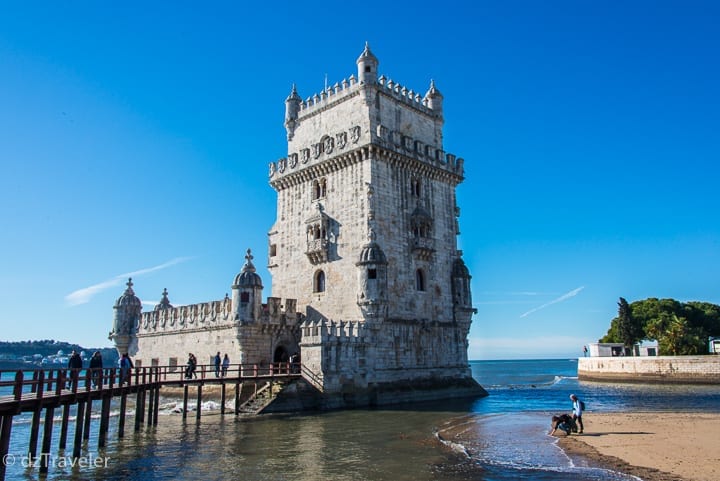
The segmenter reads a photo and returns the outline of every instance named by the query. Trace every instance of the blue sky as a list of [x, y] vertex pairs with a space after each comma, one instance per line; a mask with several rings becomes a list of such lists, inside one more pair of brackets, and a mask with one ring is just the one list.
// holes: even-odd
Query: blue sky
[[632, 301], [655, 296], [720, 303], [720, 203], [717, 192], [720, 155], [719, 3], [715, 2], [485, 1], [469, 2], [349, 2], [308, 4], [265, 2], [251, 6], [219, 2], [2, 2], [0, 14], [0, 340], [56, 338], [89, 346], [109, 345], [113, 301], [123, 292], [125, 278], [132, 274], [137, 293], [150, 309], [166, 286], [175, 305], [222, 299], [243, 263], [244, 249], [252, 248], [266, 287], [267, 232], [275, 220], [275, 194], [267, 182], [267, 163], [286, 155], [283, 102], [294, 82], [303, 98], [350, 75], [366, 40], [380, 61], [379, 72], [417, 91], [424, 91], [432, 78], [445, 97], [445, 150], [466, 158], [466, 181], [458, 188], [462, 250], [471, 272], [475, 315], [469, 352], [472, 359], [578, 357], [584, 344], [604, 336], [620, 296]]

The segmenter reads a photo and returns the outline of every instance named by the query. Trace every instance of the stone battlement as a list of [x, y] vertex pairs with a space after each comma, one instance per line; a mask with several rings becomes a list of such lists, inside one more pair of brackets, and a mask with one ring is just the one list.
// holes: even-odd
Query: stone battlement
[[349, 79], [344, 79], [340, 82], [336, 82], [332, 87], [328, 87], [324, 90], [309, 97], [304, 101], [300, 103], [300, 116], [309, 114], [333, 102], [349, 95], [352, 91], [357, 90], [352, 88], [357, 85], [357, 81], [354, 75], [350, 75]]
[[357, 342], [362, 340], [367, 334], [367, 329], [364, 322], [352, 321], [317, 320], [315, 321], [306, 321], [300, 325], [302, 335], [303, 343], [308, 344], [315, 344], [339, 342]]
[[[350, 77], [334, 84], [300, 102], [300, 119], [304, 116], [309, 115], [332, 104], [337, 101], [349, 96], [359, 88], [363, 84], [359, 84], [354, 75], [350, 75]], [[435, 112], [430, 106], [426, 95], [421, 94], [419, 91], [414, 91], [382, 74], [372, 85], [376, 86], [382, 92], [401, 102], [411, 106], [428, 115], [433, 115]]]
[[215, 325], [222, 323], [232, 323], [231, 314], [231, 301], [227, 297], [222, 300], [155, 310], [141, 313], [137, 329], [137, 334], [159, 331], [171, 331]]
[[414, 91], [396, 82], [391, 79], [381, 75], [377, 83], [381, 88], [382, 92], [390, 95], [395, 99], [411, 106], [429, 115], [433, 114], [434, 110], [429, 107], [428, 99], [426, 95], [421, 95], [419, 91]]
[[[137, 333], [140, 334], [160, 331], [165, 332], [207, 327], [216, 327], [224, 324], [230, 326], [235, 324], [236, 320], [232, 315], [232, 301], [228, 296], [221, 300], [189, 305], [165, 308], [146, 312], [142, 312], [137, 327]], [[273, 297], [267, 297], [267, 303], [262, 304], [261, 317], [253, 322], [270, 324], [293, 323], [300, 317], [296, 311], [296, 299], [285, 299], [284, 306], [281, 298]]]

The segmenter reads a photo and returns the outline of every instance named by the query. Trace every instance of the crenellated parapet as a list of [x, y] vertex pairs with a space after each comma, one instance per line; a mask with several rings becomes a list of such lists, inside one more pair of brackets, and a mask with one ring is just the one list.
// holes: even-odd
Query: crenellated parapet
[[296, 299], [283, 299], [276, 297], [267, 297], [267, 303], [262, 304], [261, 317], [255, 321], [264, 324], [271, 324], [275, 325], [286, 324], [292, 325], [297, 324], [301, 317], [297, 310], [297, 303]]
[[[144, 334], [156, 332], [166, 332], [181, 331], [190, 329], [207, 328], [226, 326], [234, 326], [236, 321], [231, 314], [231, 299], [227, 297], [222, 300], [143, 312], [136, 328], [138, 334]], [[271, 324], [296, 324], [301, 316], [296, 312], [296, 299], [282, 299], [274, 297], [269, 297], [266, 303], [262, 304], [261, 317], [252, 322]]]
[[320, 92], [309, 97], [299, 103], [300, 109], [299, 114], [300, 120], [304, 116], [310, 115], [321, 109], [332, 106], [337, 102], [345, 99], [352, 94], [357, 93], [358, 87], [358, 82], [353, 74], [349, 78], [345, 78], [340, 82], [336, 82], [333, 86], [329, 86]]
[[222, 300], [190, 305], [155, 310], [142, 313], [137, 328], [137, 334], [144, 334], [156, 332], [169, 332], [193, 329], [217, 327], [223, 325], [232, 325], [234, 321], [231, 315], [231, 299], [227, 297]]
[[359, 321], [352, 321], [317, 320], [303, 322], [300, 326], [302, 334], [302, 339], [303, 345], [345, 343], [358, 343], [365, 342], [369, 332], [365, 322]]
[[431, 116], [435, 116], [443, 112], [439, 109], [435, 108], [431, 100], [431, 94], [434, 84], [426, 94], [421, 95], [419, 91], [415, 91], [383, 75], [381, 75], [377, 82], [378, 87], [382, 93], [390, 96], [396, 100], [409, 106], [424, 114]]

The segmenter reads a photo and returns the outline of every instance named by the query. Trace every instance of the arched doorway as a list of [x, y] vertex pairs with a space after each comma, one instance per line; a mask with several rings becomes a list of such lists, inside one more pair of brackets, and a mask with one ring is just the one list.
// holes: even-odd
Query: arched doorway
[[273, 358], [273, 362], [275, 363], [282, 362], [288, 362], [289, 360], [289, 354], [287, 350], [284, 346], [280, 345], [278, 346], [277, 346], [274, 352]]

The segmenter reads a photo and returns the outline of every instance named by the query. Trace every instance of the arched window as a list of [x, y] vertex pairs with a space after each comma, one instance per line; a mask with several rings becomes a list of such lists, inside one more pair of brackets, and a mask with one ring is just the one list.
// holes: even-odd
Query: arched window
[[243, 303], [248, 303], [249, 301], [249, 293], [247, 292], [241, 292], [240, 295], [240, 302]]
[[315, 273], [313, 285], [313, 292], [325, 292], [325, 276], [324, 271], [320, 270]]
[[421, 184], [420, 180], [416, 178], [412, 178], [411, 181], [411, 193], [413, 197], [420, 198], [421, 196]]
[[416, 274], [416, 290], [421, 291], [425, 291], [425, 277], [424, 273], [421, 269], [417, 269]]
[[312, 192], [312, 200], [317, 200], [326, 197], [327, 189], [327, 183], [326, 178], [321, 178], [321, 179], [313, 181]]

